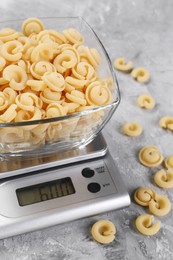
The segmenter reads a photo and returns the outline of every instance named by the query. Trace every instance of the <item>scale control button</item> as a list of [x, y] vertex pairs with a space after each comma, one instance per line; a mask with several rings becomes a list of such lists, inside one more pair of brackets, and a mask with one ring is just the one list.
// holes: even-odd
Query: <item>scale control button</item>
[[93, 172], [95, 171], [89, 168], [84, 168], [82, 171], [82, 175], [86, 178], [90, 178], [94, 176], [95, 173]]
[[95, 182], [88, 184], [88, 187], [87, 187], [90, 192], [95, 193], [99, 192], [101, 188], [101, 187], [99, 183], [93, 183]]

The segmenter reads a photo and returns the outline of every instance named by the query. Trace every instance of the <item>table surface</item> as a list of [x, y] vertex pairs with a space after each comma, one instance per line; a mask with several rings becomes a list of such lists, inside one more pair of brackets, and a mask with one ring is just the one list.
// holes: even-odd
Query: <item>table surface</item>
[[[147, 67], [151, 74], [151, 81], [147, 84], [140, 84], [134, 81], [130, 75], [116, 72], [120, 86], [122, 100], [120, 105], [104, 130], [104, 135], [113, 158], [118, 167], [124, 182], [131, 196], [135, 189], [141, 186], [148, 186], [153, 188], [158, 192], [165, 194], [173, 201], [173, 189], [167, 190], [156, 187], [153, 182], [153, 175], [156, 170], [142, 166], [137, 159], [137, 155], [140, 148], [146, 145], [157, 145], [165, 158], [173, 154], [173, 133], [160, 128], [158, 122], [161, 117], [167, 115], [173, 115], [173, 43], [173, 2], [169, 0], [123, 0], [109, 0], [105, 1], [79, 0], [72, 1], [64, 0], [35, 0], [26, 1], [1, 0], [0, 13], [0, 20], [30, 17], [63, 16], [82, 16], [95, 30], [108, 52], [112, 61], [116, 58], [122, 56], [133, 61], [135, 67], [142, 66]], [[157, 217], [161, 222], [161, 229], [154, 237], [144, 236], [137, 232], [134, 225], [135, 219], [139, 214], [146, 213], [146, 209], [134, 204], [133, 199], [130, 207], [56, 226], [42, 230], [6, 239], [0, 241], [0, 259], [5, 260], [67, 260], [90, 260], [141, 259], [158, 259], [173, 260], [172, 242], [173, 238], [173, 212], [164, 217]], [[117, 231], [115, 240], [110, 245], [102, 245], [94, 241], [91, 236], [90, 231], [92, 224], [99, 219], [109, 219], [116, 225]], [[136, 121], [142, 124], [144, 130], [141, 136], [132, 138], [122, 135], [121, 130], [122, 125], [128, 121]], [[140, 109], [136, 103], [137, 95], [149, 92], [156, 99], [156, 107], [150, 111]]]

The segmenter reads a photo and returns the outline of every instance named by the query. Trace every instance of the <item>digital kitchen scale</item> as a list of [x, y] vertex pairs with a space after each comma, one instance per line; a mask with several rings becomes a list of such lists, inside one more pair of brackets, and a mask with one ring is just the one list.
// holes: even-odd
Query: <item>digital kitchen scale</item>
[[107, 149], [106, 143], [101, 133], [88, 145], [80, 149], [75, 149], [50, 155], [46, 157], [37, 157], [24, 160], [19, 159], [0, 162], [0, 239], [23, 233], [28, 232], [73, 220], [89, 216], [124, 207], [130, 205], [130, 198], [122, 181], [117, 168]]

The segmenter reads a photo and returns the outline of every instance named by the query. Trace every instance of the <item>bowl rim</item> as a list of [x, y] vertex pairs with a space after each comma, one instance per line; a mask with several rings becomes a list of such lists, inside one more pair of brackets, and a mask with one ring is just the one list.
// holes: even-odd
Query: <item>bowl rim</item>
[[[0, 122], [0, 128], [4, 128], [22, 126], [29, 126], [33, 125], [50, 123], [62, 121], [69, 119], [87, 115], [107, 108], [111, 108], [113, 105], [114, 109], [120, 102], [121, 97], [120, 92], [119, 85], [114, 68], [113, 67], [111, 60], [103, 44], [94, 30], [91, 26], [83, 17], [79, 16], [68, 16], [66, 17], [61, 16], [57, 17], [36, 17], [41, 20], [58, 19], [78, 19], [82, 21], [90, 30], [94, 35], [97, 41], [101, 47], [105, 56], [110, 70], [114, 85], [116, 89], [116, 99], [105, 105], [100, 106], [90, 109], [78, 112], [73, 113], [68, 115], [50, 118], [45, 118], [37, 120], [32, 120], [16, 122], [12, 122], [4, 123]], [[28, 18], [20, 18], [22, 19], [17, 19], [11, 20], [9, 19], [1, 20], [0, 23], [1, 24], [8, 22], [21, 22], [27, 19]]]

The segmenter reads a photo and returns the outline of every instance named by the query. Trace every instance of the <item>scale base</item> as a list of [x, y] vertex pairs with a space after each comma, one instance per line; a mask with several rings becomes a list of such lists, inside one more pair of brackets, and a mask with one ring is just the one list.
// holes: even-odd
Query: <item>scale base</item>
[[[2, 180], [0, 187], [0, 239], [40, 229], [81, 218], [103, 213], [108, 211], [122, 208], [130, 205], [130, 197], [122, 181], [118, 170], [106, 146], [103, 137], [98, 137], [103, 139], [104, 146], [101, 150], [102, 157], [96, 157], [91, 159], [78, 161], [66, 165], [56, 166], [36, 171], [29, 174], [21, 175]], [[63, 185], [53, 186], [51, 187], [59, 189], [62, 194], [54, 197], [55, 198], [50, 198], [48, 192], [47, 195], [48, 199], [38, 201], [35, 204], [34, 197], [34, 192], [32, 187], [36, 190], [42, 188], [44, 192], [47, 192], [45, 187], [51, 188], [49, 184], [57, 180], [61, 182], [64, 178], [70, 178], [74, 188], [73, 194], [68, 194], [68, 189], [63, 187]], [[16, 191], [22, 189], [32, 191], [27, 199], [30, 204], [21, 206], [19, 204]], [[89, 175], [86, 170], [86, 169], [89, 169]], [[105, 154], [103, 156], [103, 149]], [[99, 154], [98, 150], [96, 154]]]

